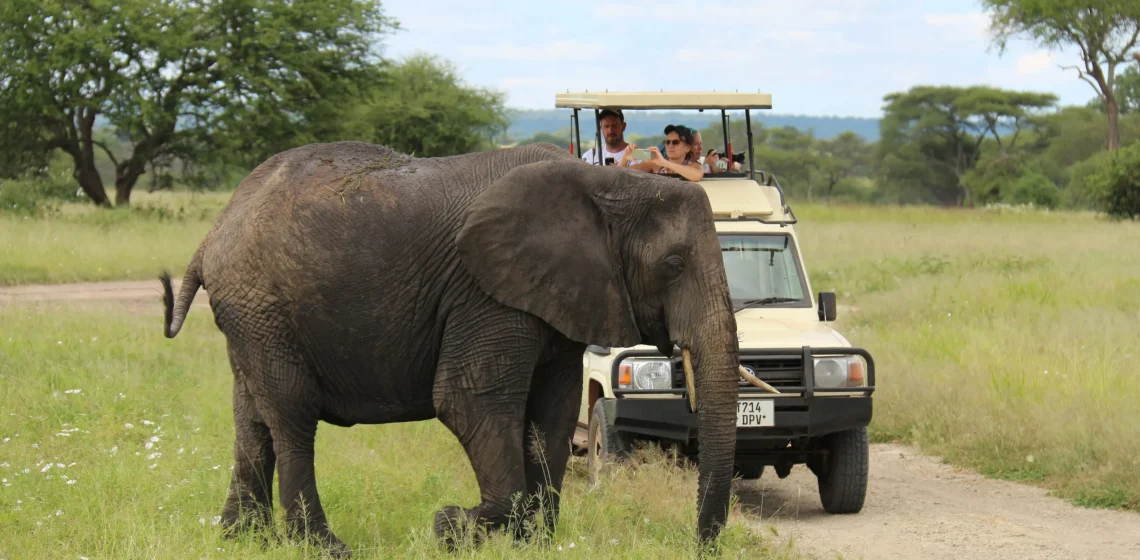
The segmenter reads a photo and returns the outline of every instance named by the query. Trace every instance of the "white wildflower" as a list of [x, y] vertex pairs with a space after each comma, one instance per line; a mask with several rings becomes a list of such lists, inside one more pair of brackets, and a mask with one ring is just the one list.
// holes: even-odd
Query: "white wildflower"
[[53, 465], [50, 463], [49, 463], [43, 467], [40, 472], [47, 472]]
[[149, 441], [155, 443], [159, 442], [160, 440], [161, 439], [157, 436], [153, 436], [155, 437], [151, 437]]
[[204, 517], [200, 517], [199, 519], [199, 523], [203, 525], [205, 524], [205, 519]]
[[145, 420], [144, 418], [143, 423], [145, 425], [153, 425], [154, 423], [148, 420]]
[[72, 479], [67, 482], [68, 485], [72, 485], [77, 483], [77, 480], [73, 479]]
[[64, 511], [62, 510], [57, 510], [55, 514], [56, 516], [60, 516], [64, 515]]
[[221, 520], [221, 516], [214, 516], [213, 518], [212, 525], [216, 526], [217, 525], [219, 524]]
[[149, 469], [153, 469], [157, 467], [157, 463], [154, 463], [147, 468]]
[[133, 424], [129, 423], [125, 423], [125, 428], [130, 429], [134, 428]]
[[144, 448], [149, 449], [153, 448], [154, 444], [154, 443], [149, 441], [145, 444]]

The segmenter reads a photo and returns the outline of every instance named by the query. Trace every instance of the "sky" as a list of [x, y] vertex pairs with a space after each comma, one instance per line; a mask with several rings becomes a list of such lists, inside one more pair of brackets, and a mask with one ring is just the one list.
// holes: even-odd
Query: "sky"
[[745, 2], [674, 0], [602, 0], [567, 2], [508, 0], [382, 0], [385, 14], [398, 20], [403, 29], [385, 38], [381, 53], [394, 59], [420, 52], [436, 54], [453, 63], [466, 83], [506, 92], [509, 107], [552, 109], [555, 91], [609, 90], [614, 91], [673, 90], [762, 91], [773, 95], [773, 113], [830, 116], [880, 117], [883, 95], [918, 85], [989, 85], [1003, 88], [1055, 93], [1061, 104], [1084, 104], [1096, 94], [1078, 75], [1059, 66], [1079, 64], [1074, 50], [1050, 52], [1028, 41], [1015, 41], [1001, 54], [988, 38], [988, 19], [977, 0], [756, 0]]

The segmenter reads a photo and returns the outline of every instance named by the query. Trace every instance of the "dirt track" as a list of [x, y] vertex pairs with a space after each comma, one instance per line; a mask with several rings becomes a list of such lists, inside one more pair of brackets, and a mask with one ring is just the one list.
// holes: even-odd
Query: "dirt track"
[[[781, 539], [794, 538], [796, 547], [822, 558], [911, 559], [1084, 559], [1107, 560], [1140, 558], [1140, 514], [1079, 508], [1045, 494], [1044, 489], [991, 479], [946, 465], [907, 446], [880, 443], [872, 446], [868, 495], [864, 509], [857, 515], [832, 516], [822, 511], [814, 476], [803, 466], [795, 467], [788, 478], [780, 480], [770, 468], [759, 481], [737, 483], [742, 509], [754, 518], [757, 527], [774, 528]], [[0, 306], [16, 303], [56, 302], [120, 303], [130, 308], [160, 313], [161, 285], [157, 280], [43, 286], [0, 287]], [[193, 305], [209, 305], [201, 291]], [[173, 284], [176, 294], [180, 284], [177, 279]]]

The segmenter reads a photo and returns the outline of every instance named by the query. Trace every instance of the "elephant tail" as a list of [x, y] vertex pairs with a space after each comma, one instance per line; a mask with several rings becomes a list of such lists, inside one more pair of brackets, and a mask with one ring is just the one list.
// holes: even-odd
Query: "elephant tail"
[[201, 251], [199, 251], [192, 260], [186, 271], [176, 303], [174, 296], [169, 272], [163, 271], [160, 277], [163, 287], [164, 315], [164, 333], [167, 338], [173, 338], [177, 335], [185, 320], [192, 302], [198, 290], [202, 286], [201, 273]]

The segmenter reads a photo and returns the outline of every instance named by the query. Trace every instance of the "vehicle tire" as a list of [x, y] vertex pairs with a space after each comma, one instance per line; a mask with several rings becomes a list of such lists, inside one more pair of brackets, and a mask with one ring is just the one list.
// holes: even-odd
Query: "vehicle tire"
[[829, 452], [819, 466], [817, 476], [820, 499], [825, 511], [832, 514], [847, 514], [859, 512], [863, 506], [867, 489], [869, 465], [869, 444], [866, 426], [854, 429], [829, 434], [823, 437], [822, 446]]
[[765, 468], [765, 465], [741, 465], [736, 468], [736, 471], [742, 480], [755, 480], [761, 478]]
[[608, 418], [605, 408], [603, 404], [607, 399], [599, 399], [594, 405], [590, 420], [587, 450], [587, 462], [591, 485], [597, 485], [605, 463], [626, 458], [630, 455], [630, 444], [614, 428], [612, 420]]

